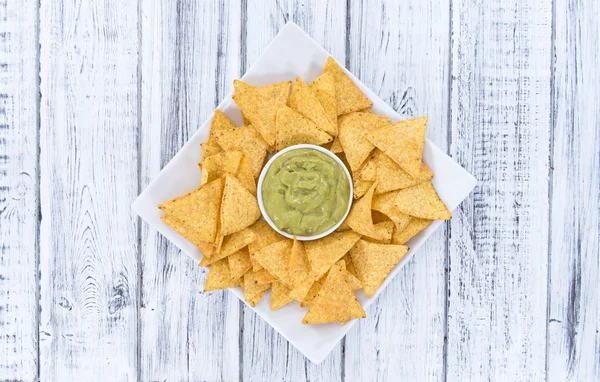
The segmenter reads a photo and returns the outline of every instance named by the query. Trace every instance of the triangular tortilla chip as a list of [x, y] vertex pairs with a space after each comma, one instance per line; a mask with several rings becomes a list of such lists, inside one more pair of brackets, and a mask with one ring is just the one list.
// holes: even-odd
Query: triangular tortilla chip
[[282, 83], [269, 85], [267, 89], [256, 88], [237, 93], [232, 97], [242, 112], [250, 121], [260, 134], [269, 146], [273, 146], [275, 142], [276, 131], [275, 126], [275, 118], [278, 108], [286, 104], [291, 86], [291, 82], [287, 81]]
[[253, 175], [256, 180], [258, 178], [263, 167], [267, 156], [267, 150], [268, 146], [253, 126], [241, 126], [243, 127], [236, 128], [229, 133], [221, 136], [218, 139], [218, 143], [224, 150], [231, 151], [240, 150], [248, 160]]
[[271, 310], [276, 310], [284, 306], [293, 300], [289, 295], [291, 289], [287, 286], [281, 282], [275, 281], [272, 285], [270, 307], [271, 305]]
[[277, 112], [276, 123], [277, 130], [276, 139], [276, 150], [281, 150], [287, 147], [299, 144], [308, 144], [321, 145], [326, 143], [332, 141], [333, 137], [322, 131], [312, 122], [287, 106], [281, 106]]
[[390, 272], [408, 251], [408, 247], [401, 245], [384, 244], [370, 243], [361, 239], [350, 251], [351, 258], [358, 273], [359, 280], [363, 283], [363, 287], [366, 295], [370, 297], [375, 293], [378, 288]]
[[259, 271], [263, 268], [259, 263], [254, 260], [254, 253], [265, 247], [281, 240], [285, 239], [285, 237], [279, 234], [279, 233], [272, 229], [270, 225], [264, 220], [259, 220], [249, 228], [257, 235], [257, 240], [249, 244], [249, 252], [253, 265], [253, 269], [255, 272]]
[[366, 161], [372, 151], [375, 147], [370, 141], [366, 139], [365, 135], [372, 130], [376, 130], [382, 126], [389, 125], [389, 118], [369, 113], [352, 113], [338, 118], [338, 136], [342, 147], [352, 172], [356, 172], [360, 169], [362, 164]]
[[270, 288], [271, 284], [261, 284], [256, 282], [257, 272], [249, 271], [243, 275], [243, 280], [241, 286], [244, 292], [245, 296], [245, 300], [254, 308], [258, 303], [267, 290]]
[[345, 256], [344, 260], [346, 264], [346, 268], [349, 273], [355, 277], [358, 278], [358, 274], [355, 267], [351, 257], [349, 253]]
[[352, 230], [362, 235], [365, 235], [373, 238], [377, 238], [378, 233], [375, 229], [372, 219], [372, 215], [371, 210], [373, 194], [378, 182], [375, 182], [363, 197], [354, 202], [345, 222]]
[[389, 157], [378, 149], [376, 149], [371, 157], [365, 164], [361, 170], [358, 178], [362, 180], [371, 180], [377, 178], [380, 182], [374, 194], [379, 194], [399, 189], [407, 188], [431, 179], [434, 174], [426, 165], [422, 163], [419, 175], [415, 177], [411, 176]]
[[301, 285], [301, 284], [309, 275], [310, 271], [310, 267], [305, 249], [303, 243], [299, 241], [294, 236], [293, 245], [291, 251], [288, 268], [289, 270], [289, 275], [291, 286], [295, 288]]
[[387, 193], [374, 196], [372, 203], [372, 210], [379, 211], [389, 217], [391, 221], [393, 221], [397, 228], [400, 230], [404, 229], [410, 222], [410, 216], [401, 212], [395, 204], [395, 199], [397, 195], [397, 192], [391, 192]]
[[447, 220], [451, 219], [451, 214], [447, 207], [440, 199], [431, 181], [427, 181], [417, 185], [397, 191], [395, 200], [395, 204], [400, 211], [411, 216], [431, 220]]
[[361, 91], [358, 87], [331, 56], [327, 60], [324, 71], [326, 73], [330, 73], [334, 76], [337, 105], [337, 112], [338, 116], [363, 109], [371, 107], [372, 103]]
[[354, 318], [365, 318], [366, 315], [352, 289], [346, 281], [345, 277], [346, 271], [340, 264], [336, 264], [331, 269], [322, 287], [317, 295], [311, 303], [308, 311], [303, 320], [303, 324], [314, 324], [334, 322], [343, 323]]
[[434, 220], [423, 219], [412, 217], [408, 225], [402, 230], [395, 230], [392, 237], [392, 243], [397, 244], [404, 244], [407, 242], [418, 233], [429, 226]]
[[188, 226], [195, 227], [202, 227], [202, 229], [195, 230], [196, 234], [195, 240], [210, 243], [215, 243], [219, 219], [219, 213], [223, 191], [224, 179], [218, 179], [208, 183], [189, 193], [166, 202], [158, 206], [162, 210], [176, 218]]
[[[219, 145], [218, 141], [221, 136], [230, 132], [236, 128], [234, 123], [229, 120], [221, 110], [215, 110], [209, 133], [209, 135], [205, 144], [209, 146]], [[205, 156], [209, 156], [208, 154]]]
[[223, 150], [219, 145], [215, 143], [215, 144], [202, 143], [200, 146], [201, 146], [202, 152], [202, 161], [206, 158], [219, 153], [223, 151]]
[[312, 282], [309, 287], [307, 292], [302, 300], [301, 299], [300, 306], [303, 308], [309, 306], [318, 294], [322, 287], [327, 277], [328, 272], [317, 280]]
[[428, 117], [421, 117], [408, 120], [400, 121], [390, 126], [368, 132], [365, 136], [370, 142], [388, 156], [410, 175], [414, 177], [419, 176], [421, 169], [424, 144]]
[[200, 185], [203, 185], [209, 182], [222, 177], [226, 174], [236, 175], [243, 155], [241, 151], [230, 151], [226, 152], [222, 152], [206, 158], [200, 163], [201, 171], [201, 178]]
[[371, 242], [388, 244], [391, 243], [393, 233], [395, 226], [392, 221], [387, 221], [375, 224], [374, 225], [374, 232], [373, 236], [365, 235], [364, 238]]
[[259, 284], [270, 284], [275, 281], [277, 281], [277, 278], [270, 273], [265, 269], [264, 268], [257, 272], [256, 271], [256, 275], [255, 282]]
[[340, 266], [344, 271], [344, 275], [345, 279], [348, 284], [352, 289], [353, 290], [357, 290], [362, 288], [362, 282], [355, 276], [348, 271], [347, 266], [348, 264], [344, 259], [340, 259], [336, 264]]
[[248, 229], [244, 229], [234, 233], [225, 237], [222, 244], [219, 252], [213, 255], [209, 258], [204, 256], [200, 264], [202, 266], [209, 265], [221, 259], [231, 255], [245, 247], [250, 243], [256, 240], [256, 236], [252, 230]]
[[229, 264], [231, 274], [232, 278], [237, 279], [241, 278], [242, 276], [252, 268], [252, 266], [248, 252], [248, 248], [244, 248], [240, 250], [227, 257]]
[[246, 189], [242, 185], [235, 177], [226, 174], [220, 213], [220, 235], [225, 236], [243, 229], [249, 226], [257, 220], [260, 216], [260, 212], [256, 198]]
[[164, 222], [186, 239], [192, 243], [202, 252], [203, 256], [207, 256], [210, 257], [214, 251], [214, 247], [211, 243], [207, 243], [202, 241], [197, 238], [203, 235], [195, 226], [189, 225], [181, 221], [177, 218], [172, 215], [166, 214], [160, 217]]
[[360, 234], [350, 231], [343, 232], [335, 232], [323, 238], [311, 241], [304, 242], [304, 245], [310, 266], [315, 279], [319, 278], [323, 275], [340, 259], [345, 255], [360, 238]]
[[234, 279], [232, 276], [227, 259], [223, 259], [215, 263], [210, 266], [208, 272], [204, 287], [204, 292], [206, 292], [234, 287], [240, 284], [240, 278]]
[[311, 90], [313, 91], [325, 110], [327, 117], [332, 124], [337, 125], [337, 100], [335, 90], [335, 78], [332, 73], [325, 72], [314, 80], [310, 85]]
[[337, 136], [337, 121], [334, 123], [328, 119], [325, 109], [313, 91], [300, 77], [297, 77], [290, 97], [288, 100], [288, 106], [315, 124], [319, 129], [332, 136]]
[[236, 176], [236, 177], [245, 188], [251, 193], [256, 196], [257, 191], [256, 184], [252, 171], [251, 167], [250, 162], [246, 156], [243, 156], [240, 162]]
[[288, 239], [284, 239], [261, 249], [253, 254], [254, 259], [265, 269], [279, 280], [289, 286], [291, 285], [291, 281], [288, 270], [289, 261], [292, 247], [292, 241]]
[[354, 182], [353, 187], [353, 191], [354, 199], [358, 199], [365, 195], [372, 186], [373, 186], [374, 182], [364, 181], [360, 180], [358, 180]]

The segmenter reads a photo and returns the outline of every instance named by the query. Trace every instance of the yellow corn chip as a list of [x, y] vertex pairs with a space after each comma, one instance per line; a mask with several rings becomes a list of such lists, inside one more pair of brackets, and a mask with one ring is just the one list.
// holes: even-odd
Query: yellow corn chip
[[246, 156], [243, 156], [241, 159], [236, 177], [240, 182], [252, 195], [256, 196], [257, 191], [256, 184], [252, 171], [251, 167], [250, 162]]
[[[362, 288], [362, 284], [360, 280], [355, 276], [348, 271], [347, 267], [348, 263], [343, 259], [340, 259], [336, 264], [340, 266], [344, 271], [344, 275], [345, 279], [348, 284], [352, 289], [353, 290], [357, 290]], [[349, 254], [348, 254], [343, 257], [349, 256]]]
[[243, 127], [236, 128], [228, 133], [223, 135], [218, 138], [219, 145], [226, 151], [241, 151], [248, 160], [253, 175], [256, 180], [259, 176], [266, 159], [268, 146], [253, 126], [241, 126]]
[[400, 211], [411, 216], [431, 220], [447, 220], [451, 219], [451, 213], [445, 205], [440, 199], [431, 181], [427, 181], [417, 185], [397, 191], [395, 204]]
[[335, 82], [335, 88], [337, 104], [337, 112], [338, 116], [344, 114], [371, 107], [372, 103], [361, 91], [345, 72], [331, 56], [327, 60], [324, 71], [326, 73], [330, 73], [334, 76]]
[[301, 302], [300, 305], [303, 308], [310, 305], [321, 289], [327, 277], [328, 273], [328, 272], [318, 280], [311, 282], [310, 287]]
[[345, 279], [346, 270], [339, 264], [335, 264], [330, 271], [323, 285], [314, 300], [310, 303], [310, 307], [303, 320], [303, 324], [315, 324], [333, 322], [344, 323], [349, 320], [355, 318], [365, 318], [366, 315], [352, 289]]
[[377, 243], [382, 243], [387, 244], [391, 243], [392, 238], [395, 225], [392, 221], [388, 221], [374, 224], [374, 232], [373, 236], [364, 235], [364, 238], [369, 241]]
[[315, 124], [290, 108], [286, 106], [281, 106], [277, 112], [276, 123], [276, 149], [281, 150], [287, 147], [298, 144], [308, 144], [321, 145], [332, 141], [332, 137], [318, 128]]
[[277, 281], [272, 283], [271, 300], [271, 310], [276, 310], [286, 305], [293, 300], [289, 295], [291, 290], [290, 288], [281, 282]]
[[369, 189], [373, 186], [374, 182], [365, 181], [359, 180], [357, 180], [353, 185], [353, 190], [354, 198], [357, 199], [361, 198], [362, 196], [366, 194]]
[[397, 195], [397, 190], [396, 192], [392, 192], [378, 195], [374, 196], [372, 203], [372, 210], [379, 211], [387, 216], [395, 223], [396, 227], [400, 230], [404, 229], [409, 223], [410, 219], [410, 216], [401, 212], [395, 204], [395, 199]]
[[256, 277], [255, 281], [259, 284], [270, 284], [275, 281], [277, 281], [277, 278], [270, 273], [265, 269], [264, 268], [257, 272], [256, 273]]
[[208, 272], [204, 287], [204, 292], [206, 292], [234, 287], [240, 284], [240, 278], [234, 279], [232, 276], [227, 259], [223, 259], [215, 263], [210, 266]]
[[338, 137], [336, 136], [333, 141], [331, 146], [329, 150], [334, 153], [339, 154], [339, 153], [343, 153], [343, 149], [340, 142]]
[[313, 91], [325, 110], [327, 117], [333, 125], [337, 125], [337, 102], [335, 90], [335, 79], [332, 73], [325, 72], [313, 81], [310, 85], [311, 90]]
[[412, 217], [408, 225], [402, 230], [395, 230], [392, 239], [392, 243], [397, 244], [404, 244], [407, 242], [418, 233], [429, 226], [434, 220], [423, 219]]
[[380, 181], [375, 193], [379, 194], [399, 189], [410, 187], [428, 180], [433, 177], [433, 173], [423, 162], [418, 176], [414, 177], [410, 175], [405, 171], [389, 157], [378, 149], [376, 149], [371, 157], [364, 165], [360, 173], [358, 178], [362, 180], [369, 180], [377, 178]]
[[360, 238], [360, 234], [350, 231], [333, 233], [323, 238], [311, 241], [304, 242], [304, 245], [310, 266], [315, 279], [319, 278], [323, 275], [340, 259], [345, 255]]
[[252, 268], [252, 266], [248, 252], [248, 248], [244, 248], [240, 250], [227, 257], [232, 278], [235, 279], [239, 279], [247, 272]]
[[191, 242], [202, 252], [204, 256], [211, 256], [215, 248], [209, 243], [205, 243], [197, 238], [202, 234], [195, 231], [197, 231], [195, 226], [188, 225], [172, 215], [166, 214], [160, 217], [164, 222], [186, 239]]
[[209, 258], [204, 256], [200, 264], [202, 266], [209, 265], [228, 256], [229, 256], [245, 247], [256, 239], [256, 236], [252, 230], [248, 229], [244, 229], [234, 233], [225, 237], [222, 244], [219, 252], [213, 255]]
[[310, 271], [310, 267], [305, 249], [303, 243], [299, 241], [294, 237], [288, 268], [289, 270], [289, 277], [291, 286], [295, 288], [299, 286], [309, 275]]
[[[358, 278], [358, 274], [355, 267], [353, 262], [351, 261], [351, 257], [348, 253], [349, 260], [345, 260], [346, 262], [346, 268], [349, 273], [354, 276]], [[361, 288], [362, 286], [362, 281], [361, 283]]]
[[255, 86], [247, 83], [241, 80], [234, 79], [233, 83], [234, 87], [234, 93], [236, 94], [251, 90], [255, 90], [256, 88]]
[[203, 143], [200, 145], [202, 149], [202, 157], [203, 161], [206, 158], [219, 153], [223, 151], [221, 147], [217, 144], [213, 144]]
[[264, 220], [259, 220], [249, 228], [257, 235], [257, 240], [249, 244], [249, 252], [253, 266], [253, 270], [256, 272], [262, 269], [262, 266], [255, 261], [254, 257], [254, 253], [269, 245], [282, 240], [286, 238], [281, 235], [271, 228], [269, 224]]
[[292, 241], [288, 239], [284, 239], [261, 249], [253, 254], [254, 259], [265, 269], [279, 280], [291, 287], [291, 279], [289, 275], [288, 268], [292, 246]]
[[243, 155], [240, 151], [230, 151], [226, 152], [223, 152], [204, 158], [200, 165], [202, 171], [200, 185], [202, 185], [224, 176], [226, 174], [236, 175]]
[[[208, 138], [207, 137], [206, 145], [213, 146], [219, 146], [219, 139], [222, 135], [230, 132], [236, 128], [233, 122], [230, 121], [221, 111], [217, 109], [214, 114]], [[209, 156], [208, 154], [205, 156]]]
[[256, 279], [257, 273], [252, 271], [248, 271], [248, 272], [244, 274], [243, 279], [241, 286], [244, 292], [245, 296], [245, 300], [253, 307], [255, 307], [265, 293], [270, 287], [270, 283], [264, 284], [258, 283]]
[[189, 193], [166, 202], [158, 206], [162, 210], [190, 227], [203, 227], [194, 231], [195, 235], [192, 242], [200, 241], [208, 243], [214, 243], [216, 238], [217, 228], [219, 220], [219, 212], [221, 204], [221, 197], [223, 193], [223, 179], [217, 179]]
[[313, 91], [300, 77], [297, 77], [290, 97], [288, 100], [288, 106], [315, 124], [319, 129], [332, 136], [337, 135], [337, 121], [334, 123], [328, 119], [324, 108]]
[[357, 234], [368, 236], [372, 238], [377, 238], [380, 232], [376, 230], [373, 223], [371, 210], [373, 194], [378, 182], [375, 182], [363, 197], [355, 201], [345, 221], [345, 222], [353, 231], [359, 233]]
[[235, 177], [226, 174], [220, 213], [220, 235], [225, 236], [243, 229], [249, 226], [257, 220], [260, 216], [260, 212], [256, 198], [246, 189], [242, 185]]
[[381, 127], [389, 124], [389, 118], [369, 113], [352, 113], [338, 118], [338, 136], [342, 147], [352, 171], [357, 172], [375, 147], [370, 141], [366, 139], [365, 135], [371, 131], [376, 130]]
[[366, 133], [366, 137], [371, 143], [382, 151], [401, 167], [405, 171], [411, 176], [416, 177], [420, 174], [425, 137], [428, 117], [422, 117], [398, 122], [390, 126], [371, 131]]
[[358, 274], [358, 278], [362, 283], [366, 295], [371, 297], [382, 283], [390, 272], [408, 251], [408, 247], [402, 245], [384, 244], [371, 243], [363, 240], [361, 240], [349, 251]]
[[266, 89], [256, 88], [237, 93], [232, 97], [244, 115], [258, 131], [269, 146], [274, 146], [276, 137], [275, 118], [278, 108], [287, 103], [291, 86], [291, 81], [270, 85]]

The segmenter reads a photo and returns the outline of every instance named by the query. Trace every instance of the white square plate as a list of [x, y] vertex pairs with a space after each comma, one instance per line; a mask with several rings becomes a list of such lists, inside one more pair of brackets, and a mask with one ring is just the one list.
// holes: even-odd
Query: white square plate
[[[196, 188], [201, 180], [197, 164], [201, 158], [200, 144], [207, 138], [212, 118], [211, 114], [206, 121], [136, 200], [132, 206], [133, 211], [198, 263], [202, 256], [197, 248], [160, 220], [162, 214], [157, 205]], [[321, 74], [329, 54], [294, 23], [288, 22], [242, 79], [254, 85], [263, 85], [286, 80], [293, 81], [299, 75], [307, 84]], [[264, 319], [314, 363], [320, 363], [353, 326], [357, 320], [353, 320], [344, 326], [336, 324], [314, 325], [302, 325], [302, 319], [306, 310], [300, 307], [298, 302], [294, 302], [276, 311], [270, 311], [270, 296], [268, 292], [258, 305], [252, 309]], [[435, 174], [433, 182], [441, 198], [451, 211], [455, 209], [467, 196], [476, 184], [475, 178], [428, 140], [424, 150], [424, 161]], [[358, 297], [368, 314], [368, 308], [433, 232], [441, 225], [442, 221], [437, 221], [409, 241], [409, 252], [395, 268], [374, 296], [369, 298], [360, 290]], [[393, 122], [403, 119], [375, 94], [351, 74], [347, 73], [373, 103], [372, 110], [378, 114], [388, 116]], [[218, 107], [239, 126], [242, 122], [241, 115], [229, 93]], [[244, 296], [240, 287], [229, 290], [244, 302]]]

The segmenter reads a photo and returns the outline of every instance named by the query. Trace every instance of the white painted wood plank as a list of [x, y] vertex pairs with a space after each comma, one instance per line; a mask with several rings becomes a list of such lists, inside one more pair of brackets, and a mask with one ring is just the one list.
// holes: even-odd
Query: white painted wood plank
[[[448, 78], [450, 47], [449, 40], [449, 1], [421, 1], [385, 2], [371, 0], [351, 3], [348, 68], [385, 101], [406, 118], [429, 115], [428, 136], [443, 150], [447, 150], [448, 110]], [[347, 381], [430, 380], [444, 380], [445, 287], [445, 268], [447, 249], [446, 231], [445, 226], [435, 233], [415, 257], [402, 271], [367, 312], [367, 319], [361, 320], [346, 338], [345, 364]]]
[[[241, 1], [224, 1], [216, 2], [185, 0], [175, 2], [166, 0], [145, 0], [141, 2], [142, 22], [142, 102], [141, 187], [145, 187], [158, 173], [205, 120], [211, 118], [216, 105], [232, 88], [232, 81], [240, 75]], [[142, 225], [142, 296], [141, 319], [141, 378], [146, 381], [163, 380], [202, 380], [239, 381], [239, 300], [225, 291], [203, 294], [203, 288], [206, 272], [154, 230]]]
[[130, 211], [130, 206], [138, 192], [138, 71], [138, 23], [137, 0], [114, 2], [43, 1], [40, 8], [41, 80], [40, 186], [42, 218], [40, 232], [40, 379], [45, 381], [102, 380], [120, 381], [137, 379], [138, 303], [138, 221]]
[[549, 381], [600, 381], [600, 221], [598, 217], [600, 210], [600, 77], [598, 70], [600, 59], [600, 3], [596, 1], [570, 1], [556, 1], [555, 32], [554, 112], [554, 131], [551, 214], [550, 280], [547, 371]]
[[452, 84], [451, 91], [452, 155], [480, 181], [472, 196], [455, 211], [450, 234], [447, 369], [447, 380], [538, 381], [545, 378], [548, 241], [548, 194], [552, 4], [552, 0], [518, 1], [500, 1], [459, 0], [452, 4]]
[[[246, 13], [246, 67], [250, 67], [285, 23], [290, 20], [294, 21], [337, 59], [344, 63], [345, 53], [345, 41], [346, 0], [338, 0], [326, 2], [317, 0], [297, 1], [290, 0], [277, 2], [264, 2], [248, 1]], [[244, 381], [262, 381], [271, 380], [300, 381], [310, 380], [315, 381], [339, 381], [342, 377], [342, 348], [339, 344], [322, 364], [316, 365], [309, 361], [296, 349], [250, 309], [244, 306], [243, 313], [243, 357], [241, 365]]]
[[23, 380], [32, 381], [36, 379], [38, 366], [38, 332], [37, 321], [38, 307], [37, 284], [37, 261], [38, 211], [38, 176], [37, 153], [38, 142], [37, 105], [37, 2], [9, 0], [0, 3], [0, 380]]

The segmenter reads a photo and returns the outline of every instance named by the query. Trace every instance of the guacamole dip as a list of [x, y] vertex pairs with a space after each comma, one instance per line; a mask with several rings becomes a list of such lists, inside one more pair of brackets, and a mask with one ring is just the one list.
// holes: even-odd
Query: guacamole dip
[[338, 223], [344, 216], [348, 207], [350, 192], [349, 182], [343, 168], [334, 160], [325, 154], [317, 150], [309, 148], [299, 148], [288, 152], [275, 159], [270, 166], [263, 180], [261, 191], [264, 208], [275, 225], [280, 229], [293, 235], [304, 236], [313, 236], [326, 231]]

